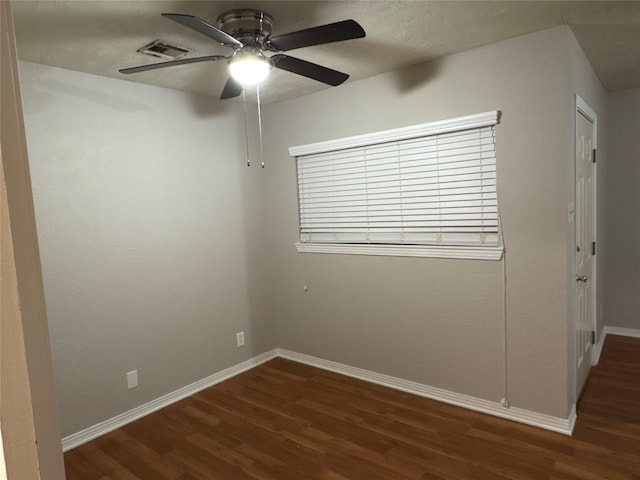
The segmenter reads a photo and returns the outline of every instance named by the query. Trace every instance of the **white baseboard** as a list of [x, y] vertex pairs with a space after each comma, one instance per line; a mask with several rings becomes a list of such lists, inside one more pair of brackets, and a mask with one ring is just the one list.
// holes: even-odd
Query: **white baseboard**
[[283, 349], [279, 349], [279, 356], [288, 359], [362, 380], [454, 405], [480, 412], [568, 435], [572, 434], [576, 418], [575, 405], [569, 414], [569, 418], [565, 419], [514, 407], [504, 407], [499, 403], [430, 386], [338, 363]]
[[640, 329], [633, 329], [621, 327], [609, 326], [605, 326], [598, 342], [594, 353], [594, 357], [593, 366], [598, 365], [602, 351], [603, 346], [607, 335], [617, 335], [629, 337], [640, 338]]
[[223, 381], [270, 360], [278, 356], [278, 349], [273, 349], [234, 366], [228, 368], [191, 384], [169, 393], [149, 402], [78, 432], [63, 438], [62, 443], [63, 451], [67, 451], [143, 417], [149, 414]]
[[578, 404], [574, 403], [571, 408], [568, 419], [569, 429], [568, 428], [568, 433], [565, 432], [561, 432], [569, 435], [572, 435], [575, 427], [575, 424], [577, 420], [577, 405]]
[[575, 405], [571, 410], [569, 418], [565, 419], [514, 407], [504, 407], [499, 403], [422, 384], [346, 365], [283, 349], [276, 348], [158, 398], [133, 409], [68, 436], [62, 439], [63, 451], [67, 451], [143, 417], [158, 410], [279, 356], [288, 359], [391, 388], [480, 412], [568, 435], [572, 433], [576, 418]]
[[604, 326], [604, 333], [606, 334], [617, 335], [631, 337], [640, 338], [640, 329], [633, 329], [620, 327], [610, 326]]
[[595, 347], [595, 349], [593, 355], [593, 366], [597, 365], [599, 362], [603, 347], [605, 339], [607, 334], [606, 329], [608, 327], [605, 327], [602, 332]]

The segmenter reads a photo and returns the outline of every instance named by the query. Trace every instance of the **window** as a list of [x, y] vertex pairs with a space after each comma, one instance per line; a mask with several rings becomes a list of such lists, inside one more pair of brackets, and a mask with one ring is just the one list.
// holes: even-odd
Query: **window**
[[296, 158], [298, 179], [300, 238], [297, 249], [304, 252], [498, 259], [502, 256], [499, 234], [496, 182], [495, 128], [498, 118], [498, 111], [360, 136], [290, 148], [290, 154]]

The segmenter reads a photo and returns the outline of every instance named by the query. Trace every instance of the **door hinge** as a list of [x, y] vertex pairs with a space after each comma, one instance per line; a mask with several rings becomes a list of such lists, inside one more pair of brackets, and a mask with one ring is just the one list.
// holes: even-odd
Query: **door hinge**
[[596, 344], [596, 333], [595, 331], [591, 331], [591, 344], [594, 345]]
[[591, 245], [591, 255], [594, 256], [596, 255], [596, 243], [594, 240]]
[[592, 159], [593, 163], [596, 163], [596, 149], [594, 148], [592, 152]]

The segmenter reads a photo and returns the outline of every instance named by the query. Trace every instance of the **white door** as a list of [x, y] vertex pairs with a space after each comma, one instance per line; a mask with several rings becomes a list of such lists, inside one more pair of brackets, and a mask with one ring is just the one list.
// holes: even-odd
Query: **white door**
[[595, 256], [596, 252], [595, 233], [595, 162], [594, 139], [594, 117], [589, 118], [577, 108], [576, 115], [575, 152], [576, 197], [575, 202], [576, 210], [575, 235], [576, 299], [575, 314], [577, 385], [576, 395], [580, 395], [589, 374], [592, 364], [593, 343], [595, 327]]

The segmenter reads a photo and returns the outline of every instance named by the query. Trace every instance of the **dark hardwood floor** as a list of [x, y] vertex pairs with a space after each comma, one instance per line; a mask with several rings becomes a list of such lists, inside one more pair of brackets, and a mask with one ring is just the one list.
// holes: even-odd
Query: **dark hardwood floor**
[[594, 369], [578, 408], [579, 415], [573, 438], [481, 414], [357, 380], [278, 358], [64, 454], [68, 480], [231, 480], [240, 479], [301, 480], [475, 479], [640, 480], [640, 339], [607, 336], [600, 364]]

